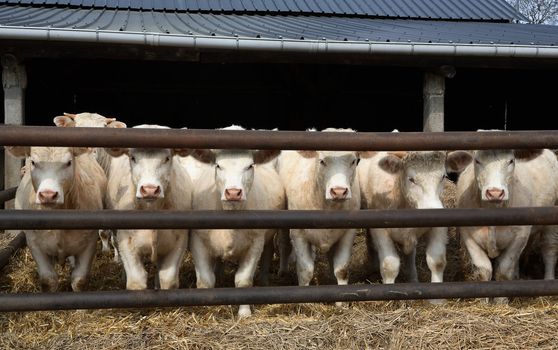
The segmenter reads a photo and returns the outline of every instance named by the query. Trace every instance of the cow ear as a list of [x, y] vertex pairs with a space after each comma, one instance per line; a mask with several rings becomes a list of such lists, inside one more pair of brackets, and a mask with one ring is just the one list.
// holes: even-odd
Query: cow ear
[[387, 155], [380, 160], [378, 164], [380, 168], [387, 172], [391, 174], [395, 174], [401, 171], [403, 167], [403, 161], [398, 157], [394, 155], [390, 154]]
[[406, 155], [407, 157], [408, 152], [404, 151], [391, 151], [387, 153], [400, 159], [403, 159]]
[[106, 118], [108, 119], [112, 119], [114, 120], [108, 121], [107, 126], [109, 128], [127, 128], [127, 125], [124, 123], [120, 121], [118, 121], [114, 118]]
[[8, 153], [14, 157], [19, 158], [25, 158], [30, 155], [30, 147], [28, 146], [5, 146], [5, 148], [8, 152]]
[[449, 172], [460, 173], [472, 162], [473, 158], [472, 154], [468, 152], [464, 151], [454, 151], [447, 154], [446, 161], [446, 170]]
[[534, 159], [541, 155], [543, 153], [543, 149], [515, 149], [514, 151], [514, 155], [517, 160], [524, 161], [529, 161]]
[[193, 151], [194, 150], [183, 148], [176, 148], [172, 150], [173, 155], [177, 155], [181, 157], [186, 157], [190, 155]]
[[301, 151], [297, 151], [302, 157], [307, 158], [313, 158], [317, 157], [317, 151], [313, 150], [299, 150]]
[[215, 152], [209, 149], [198, 149], [192, 151], [191, 156], [193, 157], [197, 160], [203, 163], [210, 164], [216, 163], [215, 162]]
[[115, 157], [119, 157], [123, 155], [124, 154], [128, 154], [129, 150], [128, 148], [105, 148], [105, 150], [110, 156]]
[[93, 148], [87, 147], [73, 147], [72, 150], [72, 154], [76, 157], [85, 153], [92, 152], [93, 150]]
[[371, 158], [378, 154], [378, 152], [376, 151], [359, 151], [358, 154], [359, 158], [364, 159]]
[[263, 164], [268, 162], [271, 161], [279, 156], [281, 152], [280, 150], [258, 150], [253, 153], [254, 163], [257, 164]]
[[54, 124], [58, 127], [75, 127], [75, 123], [74, 119], [65, 114], [64, 116], [58, 116], [53, 119]]

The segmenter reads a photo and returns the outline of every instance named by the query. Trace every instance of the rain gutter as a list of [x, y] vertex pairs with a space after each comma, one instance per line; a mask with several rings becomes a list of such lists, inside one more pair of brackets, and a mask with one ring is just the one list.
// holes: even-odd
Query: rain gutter
[[32, 27], [0, 26], [0, 40], [19, 40], [61, 42], [73, 42], [107, 44], [143, 45], [154, 47], [165, 47], [188, 48], [195, 50], [212, 50], [257, 51], [317, 54], [356, 54], [379, 55], [425, 56], [468, 57], [534, 58], [558, 58], [558, 47], [553, 46], [485, 44], [444, 43], [398, 42], [351, 41], [324, 40], [300, 40], [280, 38], [259, 38], [189, 35], [141, 32], [129, 32], [98, 30]]

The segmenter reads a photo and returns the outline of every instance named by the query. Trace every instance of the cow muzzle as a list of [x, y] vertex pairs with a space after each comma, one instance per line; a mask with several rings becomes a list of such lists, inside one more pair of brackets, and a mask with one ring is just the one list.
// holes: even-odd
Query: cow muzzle
[[494, 202], [500, 202], [506, 199], [507, 199], [506, 192], [504, 189], [498, 188], [489, 188], [485, 190], [484, 196], [487, 201]]
[[157, 185], [147, 184], [145, 185], [140, 186], [139, 192], [140, 196], [137, 197], [141, 199], [154, 200], [162, 197], [162, 192], [161, 187]]
[[61, 203], [59, 199], [59, 192], [51, 190], [45, 189], [47, 190], [42, 190], [37, 193], [37, 204], [54, 204]]
[[243, 192], [242, 189], [233, 188], [229, 188], [224, 190], [224, 197], [226, 201], [241, 201]]
[[341, 187], [337, 186], [338, 187], [333, 187], [329, 190], [331, 197], [332, 200], [344, 200], [350, 198], [349, 193], [349, 188], [345, 187]]

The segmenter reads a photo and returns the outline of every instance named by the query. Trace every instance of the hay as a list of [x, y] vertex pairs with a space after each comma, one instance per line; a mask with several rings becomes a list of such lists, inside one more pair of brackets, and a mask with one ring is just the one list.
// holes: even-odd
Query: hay
[[[450, 301], [442, 306], [433, 306], [423, 301], [353, 303], [342, 309], [326, 304], [272, 305], [255, 306], [252, 318], [239, 321], [236, 317], [237, 308], [227, 306], [166, 309], [68, 311], [0, 314], [0, 349], [163, 349], [330, 349], [485, 348], [526, 348], [549, 349], [556, 348], [556, 331], [558, 327], [558, 306], [556, 298], [516, 299], [508, 305], [488, 305], [472, 300]], [[37, 277], [34, 263], [27, 248], [18, 253], [0, 276], [0, 292], [37, 292]], [[357, 234], [351, 265], [351, 283], [377, 283], [381, 280], [377, 267], [377, 256], [369, 257], [364, 230]], [[98, 255], [92, 269], [91, 290], [109, 290], [122, 289], [125, 285], [121, 266], [112, 262], [111, 257]], [[448, 246], [448, 264], [445, 277], [446, 281], [462, 280], [463, 274], [459, 257], [459, 244], [454, 229], [450, 229], [450, 240]], [[195, 288], [195, 275], [191, 258], [188, 253], [181, 271], [181, 288]], [[314, 284], [334, 283], [324, 257], [319, 257]], [[429, 281], [430, 275], [424, 259], [424, 246], [420, 245], [417, 257], [419, 277], [420, 281]], [[296, 274], [292, 271], [285, 279], [271, 278], [272, 285], [296, 284]], [[61, 290], [70, 290], [68, 267], [58, 268], [61, 275]], [[226, 266], [226, 278], [218, 285], [233, 286], [231, 266]], [[456, 188], [449, 182], [444, 197], [445, 204], [450, 208], [451, 191]]]

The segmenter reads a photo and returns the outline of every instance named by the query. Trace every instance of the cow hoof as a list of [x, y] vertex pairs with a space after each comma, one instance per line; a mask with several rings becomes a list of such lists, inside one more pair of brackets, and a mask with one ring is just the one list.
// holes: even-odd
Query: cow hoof
[[252, 314], [249, 305], [241, 305], [239, 308], [238, 315], [239, 319], [250, 317]]
[[71, 282], [71, 286], [73, 291], [75, 292], [79, 292], [85, 290], [87, 286], [87, 280], [83, 278], [78, 278]]
[[494, 301], [494, 304], [505, 305], [509, 303], [509, 299], [506, 297], [495, 297], [493, 301]]

